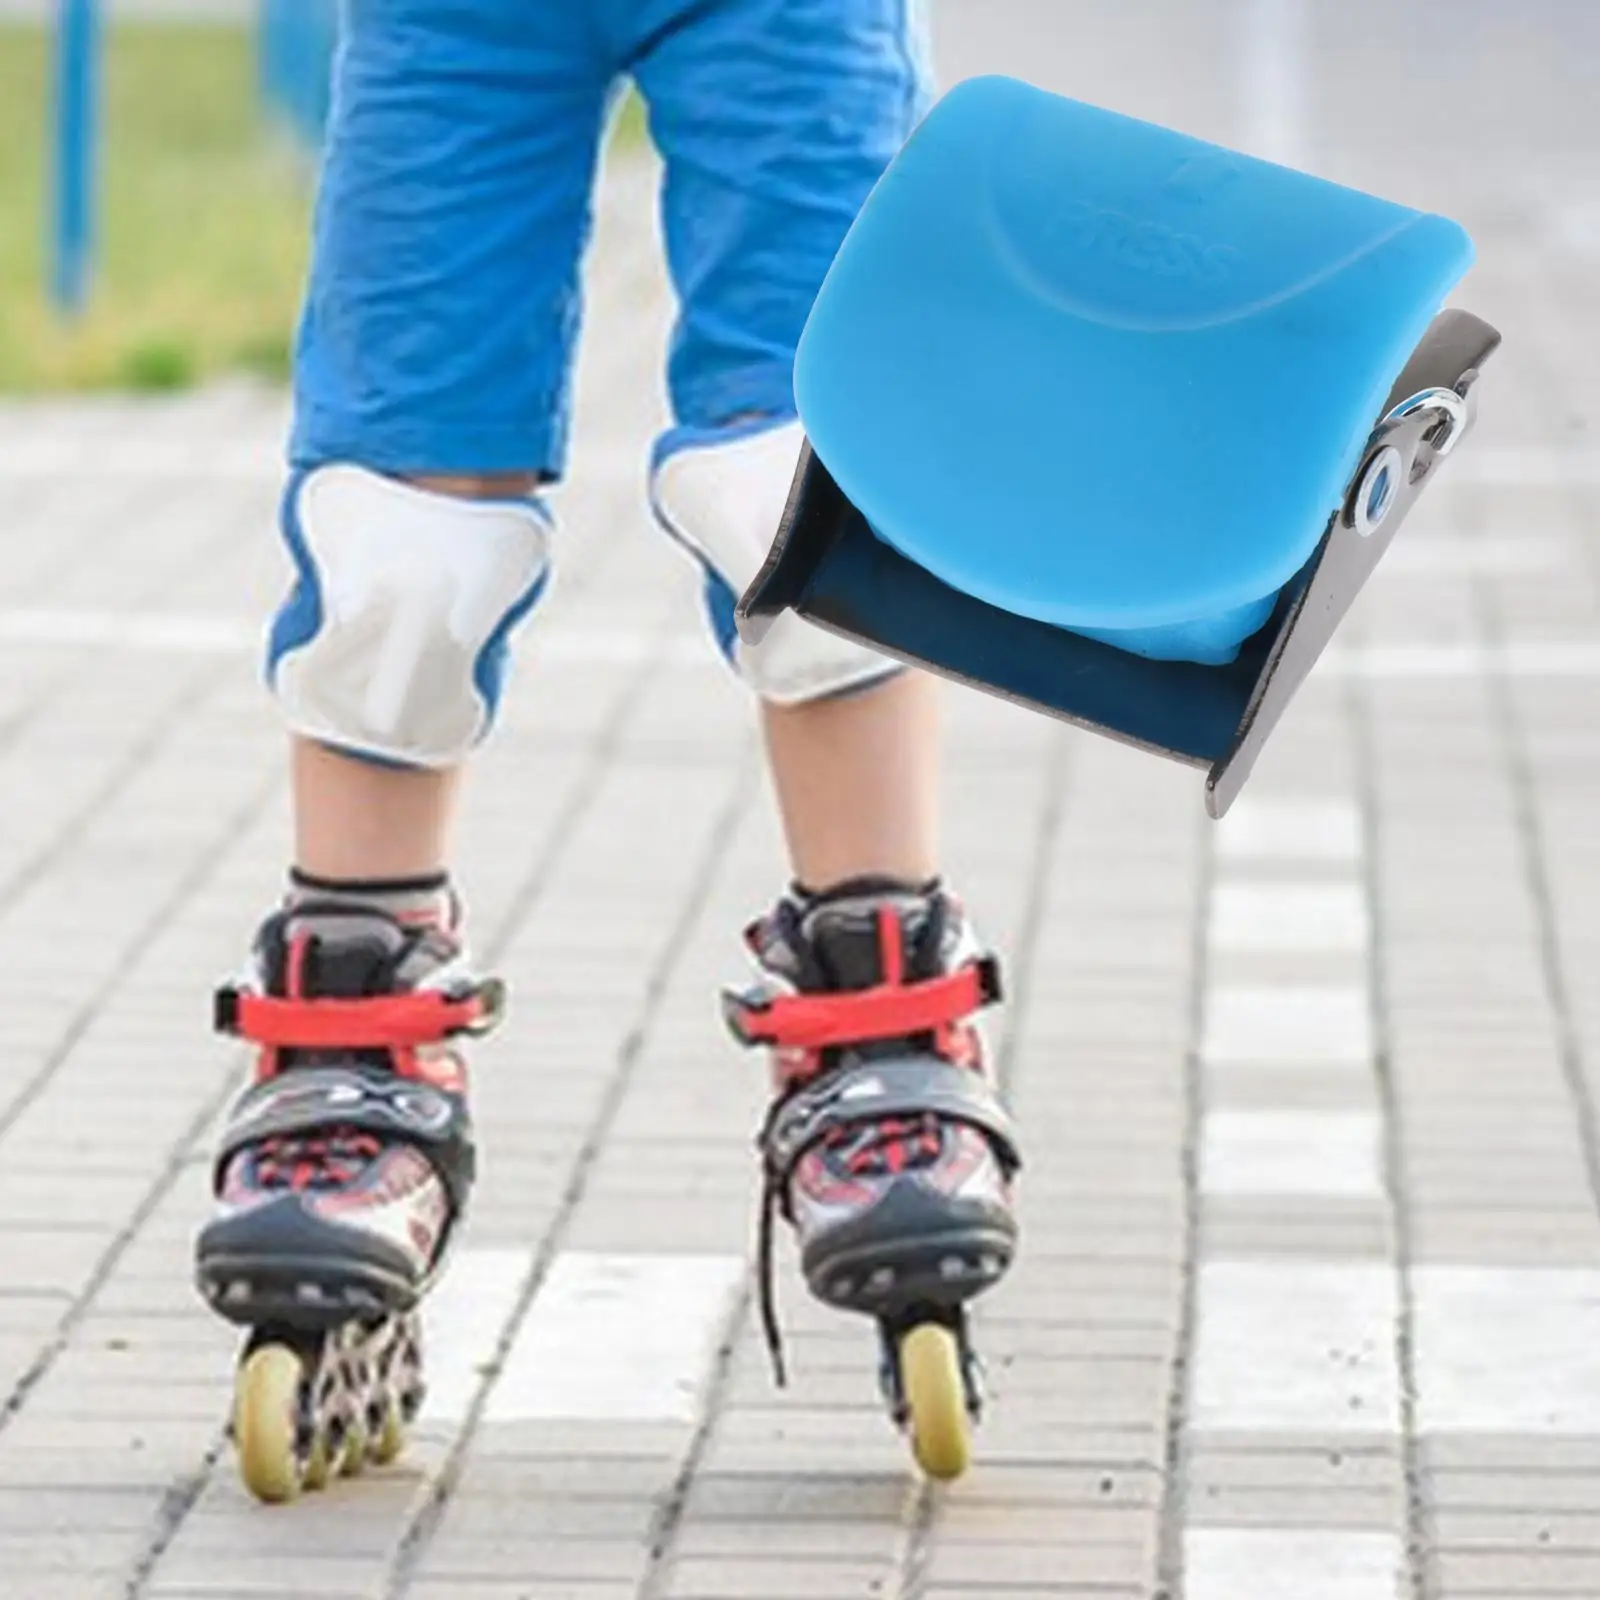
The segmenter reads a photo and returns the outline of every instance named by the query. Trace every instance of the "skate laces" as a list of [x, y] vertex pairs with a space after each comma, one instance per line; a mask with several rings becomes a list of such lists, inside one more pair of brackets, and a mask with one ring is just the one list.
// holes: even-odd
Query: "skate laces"
[[[286, 916], [269, 923], [263, 938], [263, 987], [229, 986], [216, 992], [216, 1029], [260, 1046], [256, 1079], [364, 1058], [363, 1065], [458, 1090], [464, 1085], [461, 1066], [452, 1059], [423, 1060], [420, 1047], [441, 1044], [461, 1033], [484, 1033], [499, 1019], [504, 997], [498, 981], [463, 982], [448, 988], [398, 989], [404, 967], [436, 931], [431, 924], [406, 925], [384, 918], [384, 939], [332, 945], [332, 972], [321, 972], [319, 932], [303, 927], [290, 930]], [[258, 1191], [308, 1192], [352, 1187], [383, 1154], [385, 1141], [365, 1129], [336, 1123], [312, 1132], [272, 1133], [249, 1151], [249, 1184]]]
[[895, 1117], [857, 1123], [829, 1129], [820, 1142], [820, 1147], [835, 1168], [850, 1179], [887, 1177], [927, 1168], [937, 1163], [944, 1151], [944, 1125], [935, 1113], [929, 1112], [916, 1117]]
[[315, 1135], [273, 1135], [261, 1141], [254, 1154], [254, 1186], [261, 1191], [310, 1192], [348, 1187], [356, 1183], [368, 1166], [382, 1154], [382, 1142], [372, 1134], [349, 1128], [334, 1128]]
[[[887, 1118], [859, 1121], [827, 1130], [814, 1148], [821, 1149], [849, 1178], [859, 1181], [898, 1176], [933, 1167], [945, 1151], [946, 1122], [930, 1111], [914, 1118]], [[777, 1217], [791, 1215], [787, 1188], [793, 1172], [783, 1172], [764, 1160], [758, 1227], [757, 1252], [758, 1303], [763, 1334], [777, 1386], [786, 1386], [786, 1368], [776, 1287], [775, 1249]], [[774, 1103], [757, 1144], [762, 1144], [789, 1097], [785, 1094]]]
[[[875, 907], [879, 983], [817, 992], [775, 993], [766, 989], [723, 993], [723, 1018], [741, 1044], [771, 1046], [779, 1088], [756, 1142], [768, 1153], [774, 1128], [796, 1094], [888, 1047], [925, 1048], [960, 1066], [981, 1070], [981, 1058], [964, 1019], [1001, 997], [998, 963], [991, 956], [978, 956], [947, 973], [914, 980], [908, 976], [904, 923], [894, 907]], [[827, 1128], [812, 1146], [844, 1177], [858, 1181], [894, 1177], [933, 1166], [946, 1150], [944, 1119], [931, 1113], [844, 1121]], [[776, 1218], [793, 1218], [788, 1188], [797, 1162], [782, 1170], [765, 1153], [757, 1239], [758, 1303], [764, 1338], [777, 1385], [786, 1385], [786, 1367], [776, 1289], [775, 1258]], [[760, 923], [747, 935], [760, 956]]]

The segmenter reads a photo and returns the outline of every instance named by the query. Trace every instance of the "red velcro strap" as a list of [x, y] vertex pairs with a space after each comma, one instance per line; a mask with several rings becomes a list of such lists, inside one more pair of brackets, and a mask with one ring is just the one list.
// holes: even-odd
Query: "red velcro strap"
[[481, 995], [475, 992], [455, 999], [435, 990], [359, 999], [291, 999], [263, 996], [225, 988], [216, 997], [216, 1029], [273, 1048], [385, 1049], [434, 1043], [472, 1028], [484, 1020], [488, 1010]]
[[823, 1048], [925, 1032], [966, 1017], [998, 997], [997, 974], [992, 961], [979, 961], [949, 975], [902, 985], [882, 985], [859, 990], [777, 997], [757, 1002], [738, 996], [728, 996], [727, 1017], [734, 1034], [745, 1044], [770, 1044], [784, 1047]]

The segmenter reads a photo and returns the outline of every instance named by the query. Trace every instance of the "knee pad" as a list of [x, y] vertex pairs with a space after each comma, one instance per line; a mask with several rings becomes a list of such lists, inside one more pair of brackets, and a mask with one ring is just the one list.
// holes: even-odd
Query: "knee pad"
[[768, 555], [784, 509], [804, 436], [799, 422], [763, 420], [716, 430], [680, 428], [665, 435], [655, 447], [651, 476], [651, 505], [658, 523], [704, 568], [707, 612], [722, 652], [755, 694], [779, 704], [800, 703], [863, 688], [902, 669], [900, 663], [785, 612], [756, 646], [741, 642], [735, 626], [734, 607]]
[[551, 520], [541, 504], [518, 500], [475, 501], [432, 492], [342, 462], [318, 467], [291, 481], [283, 506], [282, 529], [297, 569], [297, 582], [271, 630], [266, 677], [295, 732], [353, 753], [406, 766], [445, 767], [459, 762], [491, 727], [506, 669], [510, 632], [538, 600], [549, 574]]

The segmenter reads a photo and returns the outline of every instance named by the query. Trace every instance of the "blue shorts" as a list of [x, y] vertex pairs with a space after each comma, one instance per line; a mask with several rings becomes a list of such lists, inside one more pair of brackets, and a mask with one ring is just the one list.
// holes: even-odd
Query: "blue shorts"
[[678, 423], [704, 429], [747, 414], [792, 415], [792, 354], [817, 290], [860, 205], [927, 105], [928, 87], [917, 0], [348, 0], [316, 216], [311, 277], [297, 345], [292, 458], [299, 467], [345, 459], [385, 472], [562, 472], [569, 421], [569, 377], [580, 316], [579, 272], [599, 151], [618, 86], [631, 78], [641, 91], [664, 166], [664, 241], [680, 308], [667, 374]]

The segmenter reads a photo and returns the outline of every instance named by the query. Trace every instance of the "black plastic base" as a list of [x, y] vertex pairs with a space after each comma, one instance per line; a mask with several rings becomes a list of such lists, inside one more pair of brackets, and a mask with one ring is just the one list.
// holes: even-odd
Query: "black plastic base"
[[802, 1271], [812, 1295], [837, 1309], [893, 1320], [915, 1306], [958, 1306], [991, 1288], [1004, 1277], [1015, 1255], [1018, 1229], [1014, 1217], [997, 1206], [975, 1200], [957, 1201], [908, 1183], [897, 1183], [879, 1204], [822, 1234], [802, 1250]]
[[306, 1216], [293, 1199], [287, 1199], [211, 1223], [202, 1232], [196, 1250], [196, 1287], [211, 1308], [227, 1320], [246, 1328], [270, 1323], [313, 1332], [408, 1311], [416, 1305], [423, 1286], [402, 1254], [383, 1240], [332, 1227]]

